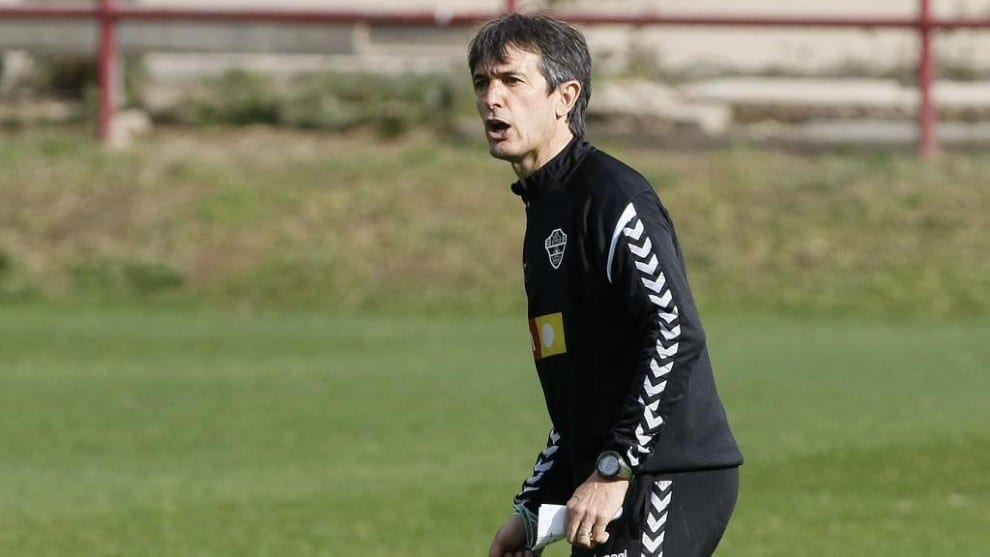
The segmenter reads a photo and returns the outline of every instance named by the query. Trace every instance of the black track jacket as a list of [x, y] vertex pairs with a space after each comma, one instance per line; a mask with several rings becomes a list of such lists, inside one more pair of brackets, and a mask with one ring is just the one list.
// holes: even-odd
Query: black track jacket
[[541, 502], [563, 504], [592, 472], [599, 452], [610, 448], [623, 454], [638, 474], [726, 468], [743, 462], [717, 393], [702, 326], [687, 281], [682, 256], [669, 215], [645, 177], [578, 137], [544, 167], [511, 187], [525, 201], [527, 222], [523, 251], [524, 274], [534, 358], [553, 427], [546, 446], [514, 501], [536, 513]]

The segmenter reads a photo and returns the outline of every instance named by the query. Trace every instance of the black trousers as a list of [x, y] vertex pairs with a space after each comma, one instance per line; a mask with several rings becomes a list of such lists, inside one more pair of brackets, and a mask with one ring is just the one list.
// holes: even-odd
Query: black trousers
[[727, 526], [735, 507], [739, 486], [739, 474], [738, 467], [718, 470], [637, 476], [632, 480], [623, 505], [623, 515], [608, 526], [609, 541], [590, 550], [574, 548], [571, 557], [708, 557], [713, 554]]

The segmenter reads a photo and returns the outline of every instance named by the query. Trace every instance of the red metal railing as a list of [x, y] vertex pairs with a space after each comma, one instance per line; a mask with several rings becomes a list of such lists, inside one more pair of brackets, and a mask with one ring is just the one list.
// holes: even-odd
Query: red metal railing
[[[361, 11], [282, 9], [165, 7], [118, 5], [115, 0], [96, 0], [92, 6], [0, 6], [0, 19], [17, 18], [86, 19], [100, 22], [99, 54], [100, 80], [100, 138], [109, 140], [116, 103], [115, 97], [118, 66], [116, 27], [121, 20], [167, 20], [296, 23], [319, 23], [389, 25], [394, 26], [470, 26], [498, 15], [490, 12], [367, 12]], [[761, 27], [860, 28], [900, 29], [917, 32], [919, 38], [918, 85], [919, 94], [918, 125], [919, 130], [918, 151], [922, 157], [930, 157], [938, 151], [936, 131], [937, 109], [932, 89], [937, 75], [933, 41], [935, 31], [949, 29], [990, 29], [990, 18], [935, 18], [930, 0], [919, 0], [917, 17], [821, 17], [673, 15], [628, 15], [581, 13], [558, 13], [557, 16], [576, 24], [595, 25]], [[513, 12], [518, 9], [518, 0], [506, 0], [506, 11]]]

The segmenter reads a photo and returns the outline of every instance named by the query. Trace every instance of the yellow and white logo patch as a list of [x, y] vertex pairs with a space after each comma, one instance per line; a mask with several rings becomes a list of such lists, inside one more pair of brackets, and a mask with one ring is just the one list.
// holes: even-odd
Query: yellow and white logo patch
[[552, 356], [564, 354], [567, 352], [562, 312], [531, 318], [529, 322], [534, 356], [536, 360]]

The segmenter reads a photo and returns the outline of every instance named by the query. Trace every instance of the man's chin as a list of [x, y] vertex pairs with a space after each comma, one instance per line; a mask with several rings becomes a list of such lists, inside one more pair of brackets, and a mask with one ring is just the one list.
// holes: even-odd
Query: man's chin
[[510, 151], [503, 143], [499, 142], [489, 144], [490, 155], [494, 158], [509, 162], [513, 162], [520, 157], [518, 154]]

